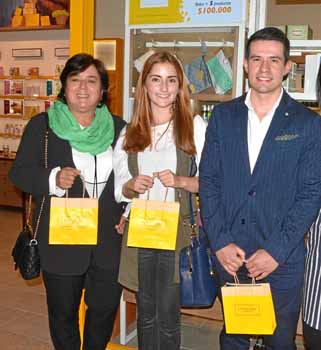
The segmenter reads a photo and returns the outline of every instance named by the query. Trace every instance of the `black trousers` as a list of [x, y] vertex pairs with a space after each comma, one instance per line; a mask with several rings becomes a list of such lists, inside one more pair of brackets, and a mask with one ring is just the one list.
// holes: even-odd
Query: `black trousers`
[[180, 293], [179, 284], [174, 282], [174, 278], [175, 260], [174, 251], [151, 249], [139, 249], [138, 257], [139, 265], [138, 273], [139, 283], [139, 290], [136, 295], [138, 316], [137, 323], [139, 350], [180, 350]]
[[309, 326], [304, 322], [303, 323], [303, 332], [305, 348], [307, 350], [320, 350], [321, 348], [321, 330], [318, 330]]
[[83, 350], [105, 350], [107, 344], [110, 339], [116, 314], [120, 299], [122, 289], [117, 281], [118, 275], [118, 271], [103, 269], [92, 263], [87, 272], [82, 275], [73, 275], [69, 276], [54, 274], [43, 271], [43, 278], [46, 289], [50, 332], [52, 340], [56, 350], [80, 350], [79, 320], [78, 315], [79, 307], [83, 288], [86, 288], [85, 297], [85, 301], [87, 308], [85, 320], [83, 344]]

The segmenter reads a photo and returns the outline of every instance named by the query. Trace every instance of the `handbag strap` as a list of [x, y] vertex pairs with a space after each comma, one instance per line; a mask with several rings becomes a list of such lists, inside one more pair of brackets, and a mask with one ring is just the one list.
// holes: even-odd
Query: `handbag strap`
[[[196, 224], [194, 215], [193, 200], [192, 194], [193, 193], [189, 192], [189, 208], [190, 216], [189, 214], [190, 225], [192, 232], [191, 236], [196, 236], [196, 230], [195, 232]], [[196, 163], [195, 156], [192, 156], [191, 159], [191, 163], [189, 176], [191, 177], [195, 176], [197, 169]]]
[[[44, 159], [45, 167], [47, 170], [48, 166], [48, 145], [49, 129], [48, 120], [48, 116], [47, 114], [45, 118], [46, 122], [45, 140], [44, 155]], [[38, 232], [40, 221], [42, 214], [44, 206], [45, 198], [45, 196], [43, 196], [38, 216], [36, 222], [35, 230], [34, 230], [32, 239], [33, 243], [37, 243], [36, 238]], [[31, 209], [32, 195], [30, 194], [28, 206], [28, 214], [30, 215], [31, 211]], [[30, 217], [29, 216], [29, 221], [30, 219]]]

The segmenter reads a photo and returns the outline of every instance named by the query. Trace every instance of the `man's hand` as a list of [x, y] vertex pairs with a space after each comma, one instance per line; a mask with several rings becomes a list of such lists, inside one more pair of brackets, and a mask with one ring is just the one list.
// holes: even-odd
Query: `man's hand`
[[242, 266], [245, 259], [245, 252], [239, 247], [236, 244], [232, 243], [215, 252], [219, 261], [224, 268], [230, 275], [235, 276], [238, 269]]
[[247, 258], [246, 266], [249, 272], [249, 277], [254, 278], [257, 280], [261, 280], [261, 279], [265, 278], [277, 268], [279, 264], [278, 263], [268, 252], [263, 249], [258, 249], [248, 260]]
[[74, 182], [76, 177], [80, 175], [80, 171], [74, 168], [70, 167], [66, 167], [64, 168], [63, 168], [57, 173], [56, 178], [56, 186], [58, 186], [60, 188], [65, 190], [71, 188]]

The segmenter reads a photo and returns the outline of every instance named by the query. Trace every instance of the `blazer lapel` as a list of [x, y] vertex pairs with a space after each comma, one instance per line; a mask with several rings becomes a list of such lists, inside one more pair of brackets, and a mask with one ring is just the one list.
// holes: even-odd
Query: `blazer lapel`
[[246, 174], [246, 175], [250, 176], [251, 175], [250, 168], [247, 137], [248, 115], [248, 110], [244, 102], [244, 98], [243, 100], [242, 98], [239, 104], [236, 108], [235, 114], [238, 116], [237, 119], [237, 127], [239, 135], [240, 145], [240, 149], [241, 153], [244, 163], [244, 167]]

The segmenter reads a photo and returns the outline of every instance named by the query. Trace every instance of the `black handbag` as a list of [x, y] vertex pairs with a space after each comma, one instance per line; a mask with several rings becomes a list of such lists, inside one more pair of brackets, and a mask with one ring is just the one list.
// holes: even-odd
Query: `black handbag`
[[40, 260], [38, 248], [38, 242], [33, 236], [31, 228], [29, 225], [25, 225], [18, 237], [14, 247], [12, 251], [12, 256], [14, 260], [15, 266], [15, 270], [19, 268], [20, 273], [22, 277], [26, 280], [28, 280], [39, 277], [40, 273]]
[[[33, 279], [39, 277], [40, 273], [40, 258], [38, 246], [38, 242], [36, 238], [43, 209], [45, 200], [45, 195], [42, 199], [41, 205], [36, 223], [36, 227], [33, 232], [32, 227], [30, 224], [31, 214], [32, 201], [32, 197], [30, 194], [27, 208], [26, 223], [22, 230], [19, 234], [15, 244], [12, 250], [12, 255], [14, 262], [15, 270], [19, 269], [21, 275], [23, 279], [28, 280]], [[47, 128], [45, 138], [45, 168], [48, 168], [48, 126]]]
[[195, 223], [192, 200], [192, 194], [189, 195], [190, 216], [191, 238], [190, 245], [182, 249], [180, 253], [179, 263], [180, 277], [180, 291], [181, 307], [209, 307], [213, 304], [218, 291], [218, 287], [215, 281], [212, 260], [213, 257], [211, 251], [208, 239], [202, 227], [199, 227], [199, 234], [195, 234]]

